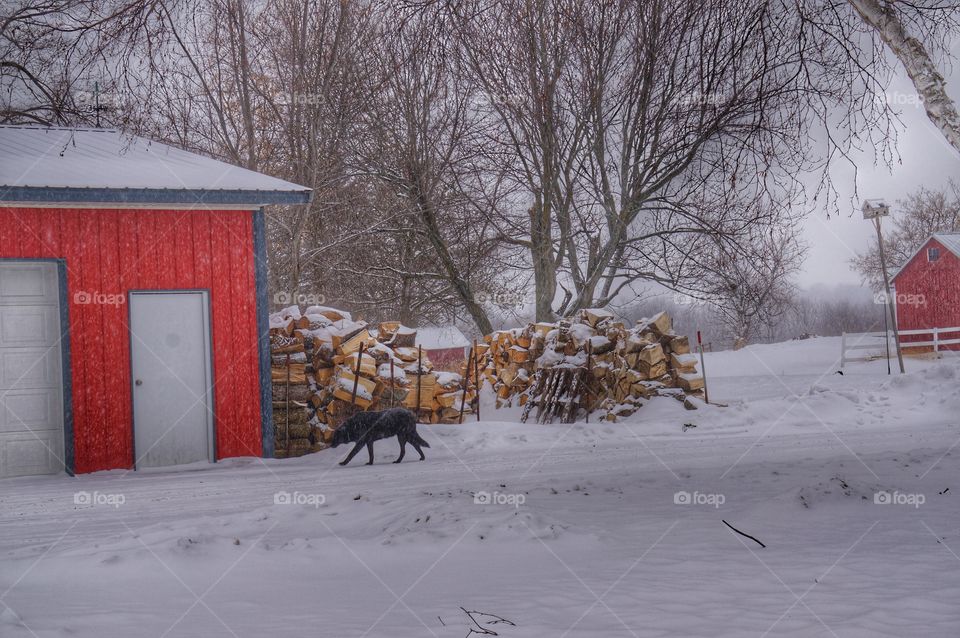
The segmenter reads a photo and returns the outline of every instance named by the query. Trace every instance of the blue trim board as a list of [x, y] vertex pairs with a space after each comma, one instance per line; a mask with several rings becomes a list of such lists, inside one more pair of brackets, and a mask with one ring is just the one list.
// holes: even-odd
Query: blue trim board
[[61, 337], [60, 343], [62, 376], [62, 395], [64, 438], [64, 455], [65, 471], [72, 477], [75, 473], [75, 456], [73, 410], [72, 399], [72, 378], [70, 336], [69, 304], [66, 263], [65, 259], [57, 259], [59, 308]]
[[246, 205], [252, 207], [275, 204], [283, 205], [306, 204], [311, 200], [312, 191], [215, 190], [195, 189], [145, 189], [141, 188], [117, 189], [106, 188], [26, 187], [11, 186], [0, 189], [0, 202], [47, 203], [155, 204]]
[[272, 388], [269, 331], [268, 267], [267, 258], [266, 235], [264, 210], [260, 209], [252, 213], [256, 294], [257, 333], [258, 333], [261, 405], [262, 452], [263, 458], [272, 458], [274, 454], [274, 430], [272, 402]]

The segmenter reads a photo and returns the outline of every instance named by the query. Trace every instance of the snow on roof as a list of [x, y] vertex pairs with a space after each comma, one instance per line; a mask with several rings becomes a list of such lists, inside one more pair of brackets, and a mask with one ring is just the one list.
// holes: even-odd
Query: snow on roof
[[891, 275], [891, 281], [897, 278], [903, 271], [926, 246], [933, 239], [935, 239], [954, 254], [956, 257], [960, 258], [960, 233], [934, 233], [922, 242], [915, 252]]
[[[204, 193], [203, 203], [222, 203], [228, 193], [235, 204], [288, 203], [304, 203], [309, 201], [310, 189], [282, 180], [117, 130], [3, 125], [0, 129], [0, 201], [96, 201], [85, 197], [108, 197], [107, 201], [136, 201], [127, 192], [127, 199], [117, 199], [117, 191], [145, 190], [162, 192], [146, 194], [140, 203], [164, 203], [173, 199], [152, 200], [148, 196], [171, 197], [177, 192], [196, 191]], [[72, 193], [55, 193], [50, 189], [72, 189]], [[43, 189], [44, 193], [31, 192], [31, 189]]]
[[936, 233], [932, 236], [957, 256], [960, 257], [960, 233]]
[[433, 350], [455, 348], [464, 348], [470, 346], [470, 342], [456, 326], [430, 327], [422, 327], [416, 328], [417, 333], [417, 337], [416, 341], [418, 345], [422, 345], [424, 349]]

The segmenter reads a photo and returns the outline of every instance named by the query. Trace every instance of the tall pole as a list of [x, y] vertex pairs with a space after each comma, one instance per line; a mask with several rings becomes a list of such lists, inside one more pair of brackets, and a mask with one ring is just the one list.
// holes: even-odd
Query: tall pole
[[874, 223], [877, 233], [878, 245], [887, 303], [890, 320], [890, 324], [893, 330], [900, 373], [904, 375], [905, 371], [900, 342], [895, 310], [895, 301], [891, 293], [885, 257], [881, 228], [881, 217], [874, 217]]
[[886, 306], [882, 310], [882, 314], [884, 322], [885, 344], [886, 360], [888, 376], [892, 375], [891, 374], [890, 352], [889, 335], [889, 327], [888, 312]]

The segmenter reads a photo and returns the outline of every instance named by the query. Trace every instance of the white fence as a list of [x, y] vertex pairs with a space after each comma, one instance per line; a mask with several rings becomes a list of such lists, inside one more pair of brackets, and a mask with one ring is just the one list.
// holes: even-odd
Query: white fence
[[[846, 362], [867, 361], [874, 359], [886, 357], [886, 345], [885, 340], [889, 338], [889, 351], [893, 357], [896, 353], [892, 330], [889, 334], [882, 332], [860, 333], [843, 333], [841, 343], [841, 357], [840, 364], [841, 370]], [[940, 336], [945, 333], [960, 333], [960, 326], [950, 328], [941, 328], [906, 330], [899, 330], [900, 336], [931, 335], [930, 340], [905, 342], [901, 340], [901, 348], [932, 347], [934, 352], [939, 352], [942, 346], [960, 344], [960, 338], [945, 339]], [[870, 351], [870, 354], [865, 354], [858, 356], [848, 356], [848, 351]]]

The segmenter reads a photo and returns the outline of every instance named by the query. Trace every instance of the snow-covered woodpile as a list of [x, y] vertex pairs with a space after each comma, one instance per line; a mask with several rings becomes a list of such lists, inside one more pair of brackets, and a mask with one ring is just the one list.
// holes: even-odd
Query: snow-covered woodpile
[[687, 337], [674, 334], [669, 316], [662, 312], [629, 328], [605, 310], [584, 310], [576, 317], [553, 323], [536, 323], [487, 335], [476, 348], [476, 358], [463, 361], [459, 372], [436, 371], [424, 350], [418, 347], [416, 330], [392, 321], [374, 327], [341, 310], [314, 306], [302, 311], [294, 305], [270, 316], [270, 328], [276, 457], [297, 456], [324, 448], [338, 426], [357, 411], [380, 410], [398, 405], [419, 411], [419, 419], [426, 423], [457, 423], [463, 414], [472, 414], [476, 405], [476, 377], [493, 389], [498, 407], [524, 405], [524, 420], [533, 413], [538, 420], [571, 422], [587, 412], [598, 412], [610, 422], [629, 415], [654, 395], [669, 395], [681, 400], [700, 394], [704, 384]]
[[435, 371], [427, 353], [417, 346], [417, 331], [395, 322], [384, 322], [375, 328], [362, 321], [354, 321], [348, 312], [332, 308], [313, 306], [302, 312], [298, 306], [290, 306], [270, 316], [274, 410], [275, 447], [277, 457], [297, 456], [324, 448], [336, 427], [357, 411], [380, 410], [401, 405], [415, 411], [419, 402], [420, 422], [453, 423], [459, 421], [462, 402], [464, 413], [470, 414], [476, 393], [472, 383], [464, 390], [463, 378], [456, 372]]
[[605, 419], [613, 421], [631, 414], [648, 398], [658, 395], [669, 395], [682, 400], [688, 395], [699, 395], [703, 387], [703, 379], [697, 368], [697, 358], [692, 354], [688, 338], [674, 334], [670, 317], [662, 312], [629, 328], [605, 310], [587, 309], [575, 317], [554, 323], [533, 323], [521, 328], [493, 333], [484, 338], [485, 345], [479, 348], [481, 376], [494, 387], [498, 407], [515, 404], [523, 406], [525, 419], [534, 409], [539, 420], [550, 421], [557, 417], [566, 422], [576, 419], [580, 411], [600, 411]]

